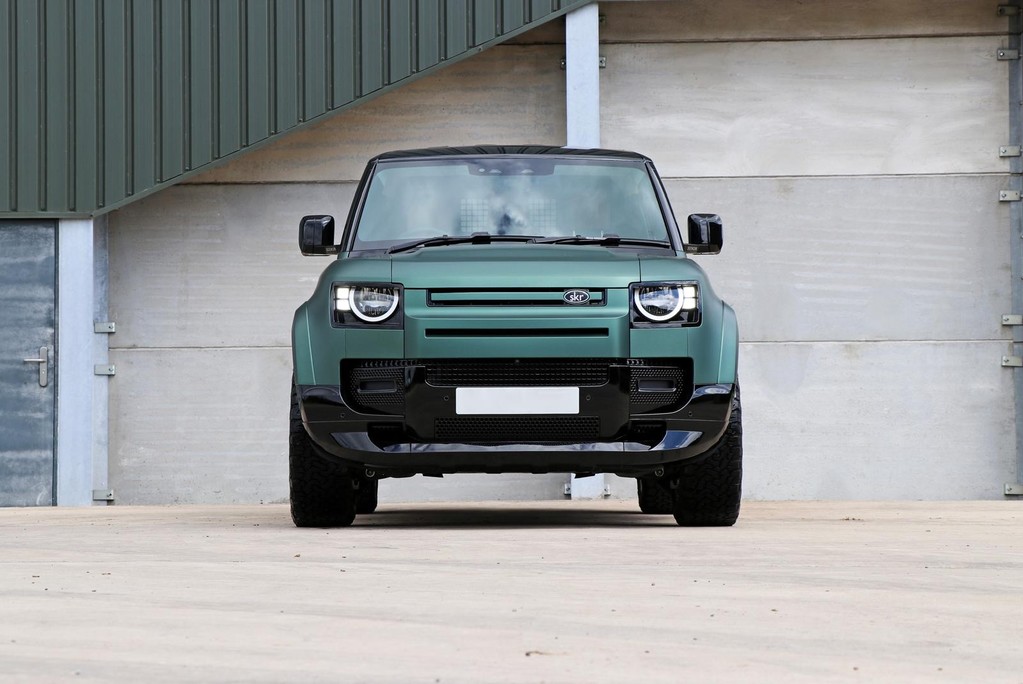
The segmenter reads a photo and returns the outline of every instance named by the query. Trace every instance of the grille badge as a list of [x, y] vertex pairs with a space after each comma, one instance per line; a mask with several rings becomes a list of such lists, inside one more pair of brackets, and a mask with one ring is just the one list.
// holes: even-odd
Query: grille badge
[[573, 305], [582, 305], [587, 304], [590, 300], [590, 294], [588, 290], [582, 289], [572, 289], [565, 292], [563, 296], [563, 299], [566, 304]]

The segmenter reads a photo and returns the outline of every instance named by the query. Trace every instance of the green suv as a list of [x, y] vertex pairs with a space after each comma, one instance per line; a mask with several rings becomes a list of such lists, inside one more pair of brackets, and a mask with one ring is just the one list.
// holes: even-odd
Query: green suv
[[455, 473], [612, 473], [637, 479], [640, 509], [648, 513], [672, 514], [681, 526], [728, 526], [736, 522], [740, 504], [742, 449], [737, 360], [738, 337], [735, 313], [714, 292], [706, 274], [686, 253], [719, 253], [722, 243], [721, 218], [710, 214], [690, 214], [684, 240], [652, 161], [639, 154], [611, 150], [489, 146], [389, 152], [369, 161], [340, 236], [332, 216], [305, 216], [300, 223], [299, 244], [304, 255], [337, 255], [294, 318], [290, 461], [291, 513], [296, 526], [343, 526], [376, 508], [379, 479]]

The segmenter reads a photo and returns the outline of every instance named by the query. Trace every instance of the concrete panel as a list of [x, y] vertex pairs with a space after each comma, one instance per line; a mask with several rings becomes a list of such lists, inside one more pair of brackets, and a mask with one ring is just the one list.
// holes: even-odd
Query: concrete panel
[[744, 344], [740, 354], [744, 417], [744, 497], [752, 499], [1000, 499], [1004, 482], [1015, 482], [1015, 421], [1011, 372], [1000, 367], [1000, 358], [1008, 347], [1002, 342], [959, 343], [850, 343]]
[[110, 311], [118, 332], [110, 338], [110, 347], [290, 346], [290, 325], [295, 308], [309, 296], [328, 259], [302, 257], [297, 244], [298, 222], [304, 214], [327, 213], [344, 222], [355, 187], [349, 184], [313, 184], [309, 185], [207, 186], [176, 186], [111, 214], [109, 229], [111, 269], [110, 280]]
[[[1014, 481], [1014, 433], [1011, 374], [998, 365], [1004, 342], [970, 343], [839, 343], [745, 344], [741, 351], [746, 451], [746, 497], [753, 499], [942, 499], [1000, 498], [1002, 483]], [[287, 498], [287, 408], [291, 361], [287, 348], [210, 350], [111, 350], [119, 371], [111, 385], [111, 448], [110, 481], [119, 503], [228, 503], [281, 501]], [[381, 488], [382, 501], [560, 499], [564, 476], [518, 476], [512, 475], [386, 481]], [[626, 481], [614, 496], [632, 496], [632, 485]]]
[[490, 143], [565, 144], [565, 95], [564, 72], [558, 67], [564, 50], [554, 47], [497, 47], [351, 110], [342, 113], [196, 178], [195, 183], [350, 180], [359, 179], [369, 157], [388, 150], [447, 145], [468, 145]]
[[111, 350], [110, 355], [118, 370], [110, 385], [110, 455], [109, 480], [118, 504], [151, 503], [255, 503], [287, 500], [287, 437], [291, 379], [290, 350], [286, 348], [252, 349]]
[[[602, 40], [613, 42], [643, 42], [791, 40], [912, 36], [982, 35], [1005, 35], [1008, 31], [1008, 19], [997, 15], [997, 3], [989, 0], [792, 0], [753, 2], [747, 0], [680, 0], [655, 2], [600, 2], [600, 11], [607, 17], [602, 26]], [[523, 35], [537, 42], [549, 35], [550, 29], [542, 27], [547, 36], [534, 31]]]
[[888, 40], [699, 44], [611, 45], [602, 48], [609, 65], [602, 73], [602, 141], [606, 147], [632, 149], [655, 156], [662, 174], [673, 176], [742, 176], [1006, 172], [1009, 164], [997, 155], [998, 146], [1005, 144], [1008, 128], [1007, 67], [996, 59], [998, 37]]
[[1007, 204], [997, 202], [997, 192], [1009, 182], [1003, 176], [943, 176], [935, 177], [723, 179], [672, 180], [666, 184], [676, 214], [682, 222], [690, 212], [719, 212], [725, 220], [725, 247], [720, 255], [695, 258], [710, 274], [716, 291], [736, 308], [744, 341], [904, 339], [921, 340], [1009, 339], [1010, 332], [999, 323], [1011, 306]]

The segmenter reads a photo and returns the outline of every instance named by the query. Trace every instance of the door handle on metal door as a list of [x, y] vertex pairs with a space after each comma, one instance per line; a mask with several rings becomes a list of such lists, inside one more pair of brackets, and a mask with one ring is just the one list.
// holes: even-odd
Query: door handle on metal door
[[41, 387], [46, 387], [48, 384], [48, 347], [43, 346], [39, 348], [39, 358], [31, 358], [23, 359], [24, 362], [29, 363], [39, 363], [39, 375], [38, 382]]

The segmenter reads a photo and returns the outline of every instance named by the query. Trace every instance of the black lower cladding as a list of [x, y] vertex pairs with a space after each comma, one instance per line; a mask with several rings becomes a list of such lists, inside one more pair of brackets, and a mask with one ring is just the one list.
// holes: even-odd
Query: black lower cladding
[[[411, 431], [418, 439], [444, 441], [481, 441], [505, 442], [529, 440], [574, 442], [613, 438], [621, 432], [630, 415], [663, 413], [680, 409], [693, 393], [691, 359], [667, 359], [633, 360], [592, 359], [515, 359], [345, 360], [341, 366], [342, 390], [345, 403], [360, 413], [405, 418]], [[500, 420], [475, 416], [451, 417], [452, 409], [436, 411], [431, 404], [436, 401], [452, 404], [455, 399], [451, 390], [460, 387], [526, 387], [530, 386], [560, 387], [569, 386], [581, 388], [581, 415], [573, 418], [542, 419], [504, 418]], [[432, 427], [425, 418], [432, 415], [434, 419]]]

